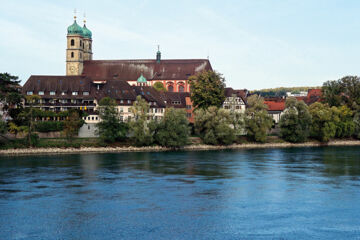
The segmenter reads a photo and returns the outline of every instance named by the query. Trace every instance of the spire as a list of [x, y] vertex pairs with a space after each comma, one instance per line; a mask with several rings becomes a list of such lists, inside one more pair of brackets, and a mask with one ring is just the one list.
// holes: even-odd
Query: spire
[[75, 8], [74, 11], [74, 20], [75, 22], [77, 17], [76, 16], [77, 12]]
[[160, 47], [158, 44], [158, 50], [156, 56], [156, 62], [159, 63], [160, 63], [161, 59], [161, 56]]
[[84, 11], [84, 18], [83, 23], [84, 21], [84, 27], [86, 24], [86, 13]]

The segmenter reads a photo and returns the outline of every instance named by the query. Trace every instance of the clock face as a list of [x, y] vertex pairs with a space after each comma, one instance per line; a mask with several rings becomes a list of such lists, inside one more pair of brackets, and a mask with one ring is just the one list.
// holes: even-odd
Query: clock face
[[74, 66], [70, 66], [69, 70], [70, 70], [71, 73], [74, 73], [75, 71], [75, 67]]

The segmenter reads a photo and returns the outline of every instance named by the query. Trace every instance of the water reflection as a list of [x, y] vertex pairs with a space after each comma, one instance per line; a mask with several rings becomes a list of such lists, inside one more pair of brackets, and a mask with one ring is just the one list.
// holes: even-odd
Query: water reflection
[[[359, 157], [360, 149], [356, 147], [327, 148], [259, 149], [254, 150], [191, 152], [82, 154], [46, 156], [0, 157], [0, 239], [42, 239], [52, 238], [55, 234], [64, 239], [98, 239], [109, 235], [109, 239], [120, 238], [135, 238], [162, 239], [177, 238], [186, 239], [223, 239], [228, 235], [230, 239], [245, 238], [302, 238], [331, 236], [338, 239], [344, 236], [351, 238], [360, 232], [356, 228], [360, 223], [356, 216], [360, 213], [358, 202], [360, 198], [359, 183], [360, 168]], [[335, 233], [325, 229], [324, 222], [332, 229], [336, 229]], [[319, 234], [316, 229], [323, 229]]]

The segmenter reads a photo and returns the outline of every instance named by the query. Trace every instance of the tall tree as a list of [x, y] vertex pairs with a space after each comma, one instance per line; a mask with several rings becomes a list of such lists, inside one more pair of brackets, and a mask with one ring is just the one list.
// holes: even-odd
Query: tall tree
[[195, 124], [194, 122], [195, 132], [198, 134], [205, 144], [216, 145], [228, 145], [233, 143], [235, 139], [235, 132], [231, 126], [233, 122], [229, 111], [224, 109], [215, 107], [216, 106], [212, 106], [206, 109], [200, 109], [196, 110], [195, 115]]
[[220, 107], [223, 103], [225, 99], [225, 95], [224, 91], [225, 85], [225, 80], [222, 75], [216, 72], [208, 70], [210, 71], [204, 71], [196, 75], [189, 77], [189, 81], [191, 89], [191, 99], [196, 109], [197, 108], [205, 109], [211, 106]]
[[73, 140], [78, 134], [80, 127], [83, 125], [84, 121], [83, 121], [79, 112], [75, 110], [71, 110], [70, 109], [69, 114], [64, 122], [64, 124], [63, 131], [67, 139], [71, 142], [73, 141]]
[[26, 110], [27, 111], [22, 112], [22, 116], [27, 120], [28, 124], [28, 143], [30, 147], [33, 147], [37, 139], [37, 135], [35, 134], [33, 134], [34, 129], [34, 125], [35, 115], [36, 110], [34, 106], [41, 104], [39, 103], [40, 97], [37, 95], [29, 95], [28, 97], [27, 95], [25, 100], [28, 107]]
[[283, 139], [287, 141], [296, 143], [299, 142], [304, 142], [308, 137], [310, 133], [311, 117], [309, 112], [308, 107], [303, 101], [299, 101], [295, 98], [290, 98], [286, 100], [286, 107], [282, 116], [279, 123], [280, 127], [280, 134]]
[[137, 96], [136, 100], [130, 110], [134, 117], [132, 119], [129, 123], [130, 136], [136, 145], [141, 146], [147, 146], [153, 144], [154, 140], [154, 134], [156, 127], [156, 123], [151, 120], [151, 116], [149, 113], [150, 106], [141, 96]]
[[343, 91], [340, 80], [335, 80], [331, 81], [328, 81], [323, 84], [322, 89], [322, 97], [325, 103], [326, 102], [330, 107], [335, 106], [339, 106], [343, 103], [342, 94]]
[[353, 112], [350, 108], [345, 105], [338, 107], [333, 106], [332, 108], [331, 108], [333, 116], [332, 115], [332, 120], [336, 126], [336, 130], [335, 137], [339, 138], [350, 137], [354, 135], [356, 126], [353, 117]]
[[5, 114], [9, 114], [12, 119], [16, 119], [18, 115], [21, 111], [22, 106], [21, 104], [22, 96], [20, 90], [20, 81], [17, 76], [13, 76], [8, 73], [0, 73], [0, 101], [2, 101], [4, 105], [2, 110], [3, 110]]
[[328, 142], [331, 138], [335, 137], [336, 131], [336, 125], [333, 118], [333, 112], [330, 107], [326, 104], [322, 104], [322, 103], [317, 102], [310, 105], [309, 110], [310, 113], [312, 117], [312, 124], [310, 130], [310, 136], [319, 140], [323, 142]]
[[253, 95], [248, 98], [248, 106], [245, 113], [247, 118], [245, 119], [247, 135], [251, 140], [258, 142], [265, 142], [267, 138], [267, 135], [273, 123], [272, 119], [269, 115], [267, 111], [267, 106], [264, 102], [263, 98], [257, 95]]
[[99, 137], [105, 142], [112, 142], [124, 140], [126, 137], [128, 128], [126, 123], [121, 122], [118, 113], [116, 109], [116, 104], [115, 100], [108, 97], [104, 97], [106, 98], [101, 99], [99, 103], [99, 112], [101, 121], [97, 125]]
[[179, 109], [170, 108], [166, 109], [164, 117], [160, 122], [157, 127], [155, 135], [155, 139], [158, 144], [162, 146], [174, 148], [178, 148], [187, 144], [190, 130], [185, 110]]

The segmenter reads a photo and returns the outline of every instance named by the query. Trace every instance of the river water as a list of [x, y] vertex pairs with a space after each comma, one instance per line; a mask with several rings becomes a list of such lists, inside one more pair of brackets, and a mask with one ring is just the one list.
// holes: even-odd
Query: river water
[[323, 148], [264, 149], [228, 151], [142, 153], [85, 154], [42, 156], [0, 157], [0, 239], [223, 239], [360, 239], [360, 147], [328, 147]]

